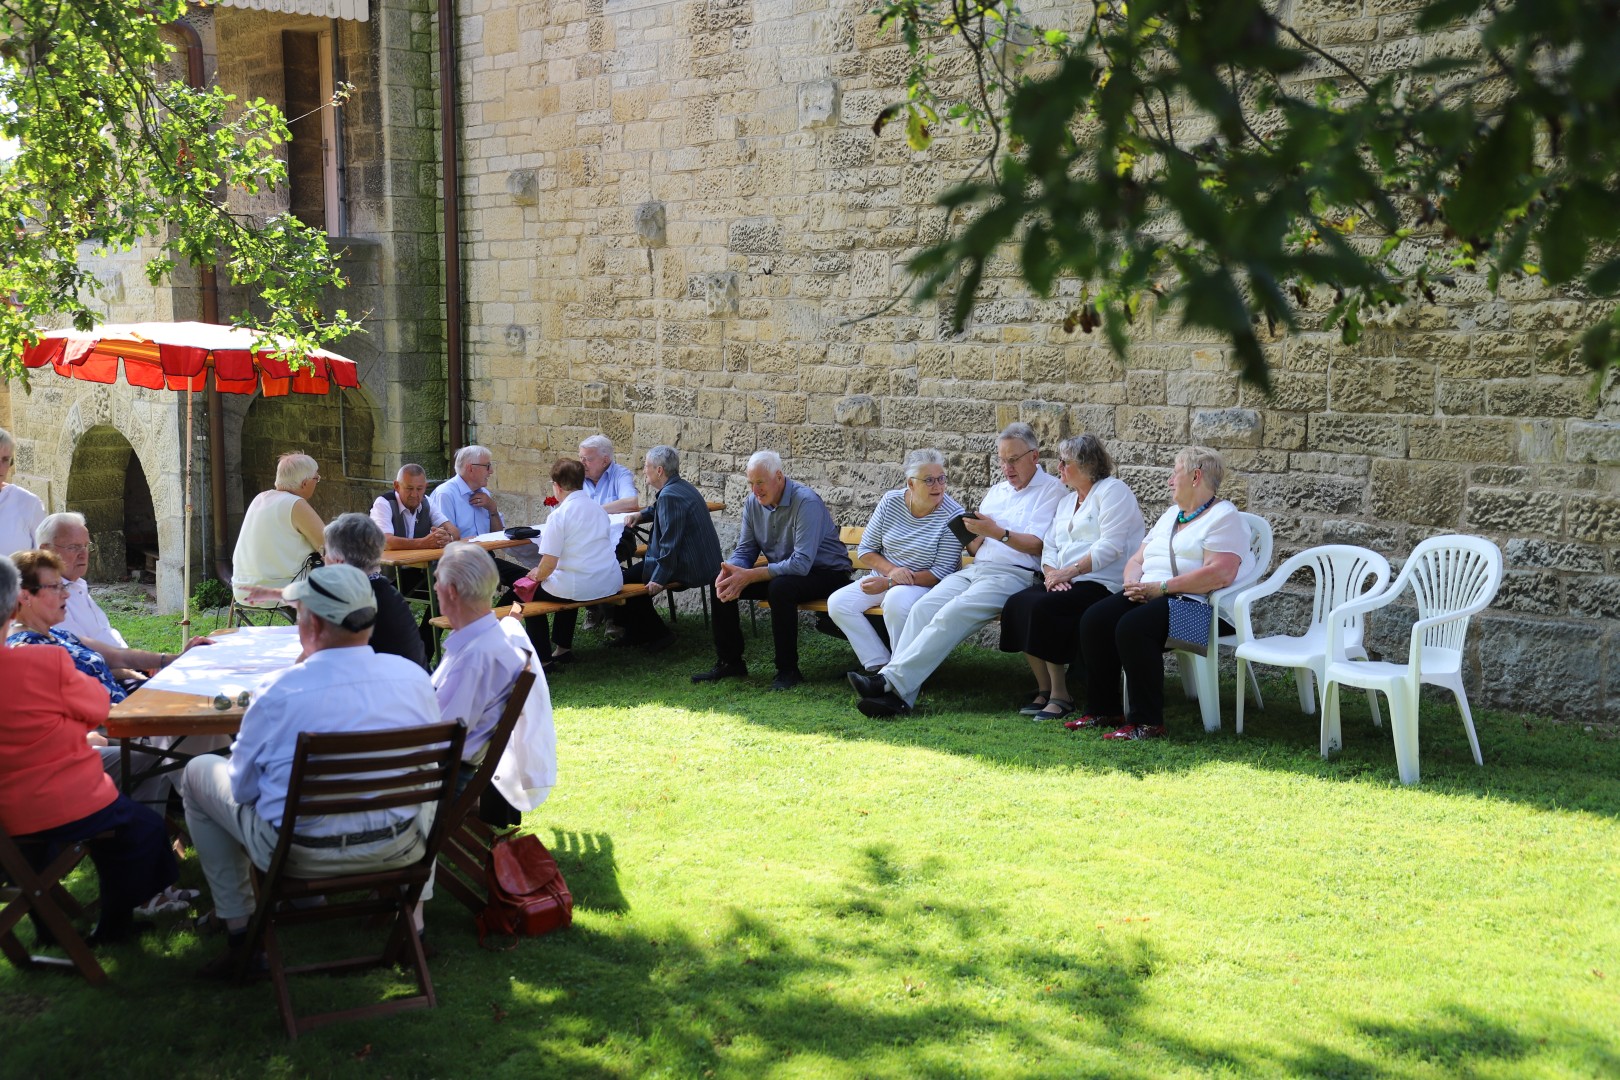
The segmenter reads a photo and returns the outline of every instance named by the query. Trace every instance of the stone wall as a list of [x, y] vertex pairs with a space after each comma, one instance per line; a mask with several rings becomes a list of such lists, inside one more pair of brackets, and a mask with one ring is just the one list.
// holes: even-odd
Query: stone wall
[[[590, 432], [607, 431], [630, 457], [660, 441], [683, 449], [691, 478], [735, 507], [742, 501], [741, 464], [754, 448], [773, 447], [828, 498], [841, 522], [860, 523], [908, 450], [930, 444], [948, 452], [954, 489], [972, 501], [989, 481], [993, 431], [1014, 418], [1033, 422], [1046, 440], [1090, 430], [1109, 442], [1150, 514], [1166, 501], [1162, 484], [1173, 450], [1193, 440], [1221, 447], [1232, 467], [1229, 495], [1276, 523], [1280, 554], [1326, 540], [1366, 543], [1399, 559], [1422, 537], [1454, 529], [1485, 534], [1501, 544], [1511, 569], [1501, 597], [1473, 634], [1468, 674], [1480, 701], [1587, 718], [1620, 718], [1620, 402], [1551, 350], [1598, 314], [1592, 305], [1518, 281], [1496, 295], [1466, 279], [1437, 305], [1406, 312], [1349, 348], [1315, 327], [1269, 347], [1277, 384], [1269, 397], [1240, 384], [1221, 345], [1151, 313], [1139, 328], [1127, 369], [1093, 336], [1062, 330], [1072, 299], [1034, 300], [1014, 281], [1012, 263], [992, 267], [982, 306], [965, 335], [948, 337], [935, 310], [887, 303], [905, 287], [904, 260], [947, 227], [932, 197], [971, 165], [983, 142], [947, 136], [912, 153], [898, 134], [872, 135], [874, 115], [899, 96], [909, 58], [860, 0], [467, 0], [460, 39], [472, 435], [495, 448], [503, 496], [531, 512], [548, 462]], [[1417, 0], [1301, 0], [1292, 19], [1374, 70], [1419, 62], [1446, 43], [1409, 34]]]

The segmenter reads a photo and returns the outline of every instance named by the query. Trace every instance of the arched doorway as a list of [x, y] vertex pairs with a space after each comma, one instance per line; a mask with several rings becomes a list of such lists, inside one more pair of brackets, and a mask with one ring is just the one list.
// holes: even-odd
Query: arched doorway
[[95, 547], [87, 574], [94, 581], [124, 581], [135, 577], [146, 583], [154, 582], [159, 550], [157, 521], [151, 492], [141, 462], [127, 438], [114, 426], [103, 424], [88, 428], [76, 444], [69, 470], [66, 497], [67, 508], [84, 515]]
[[335, 389], [327, 395], [292, 394], [276, 398], [256, 398], [248, 408], [241, 430], [241, 475], [244, 508], [259, 493], [273, 486], [278, 457], [289, 452], [307, 453], [317, 461], [322, 478], [311, 503], [325, 521], [350, 510], [365, 512], [387, 484], [376, 480], [381, 461], [376, 446], [376, 410], [363, 390]]

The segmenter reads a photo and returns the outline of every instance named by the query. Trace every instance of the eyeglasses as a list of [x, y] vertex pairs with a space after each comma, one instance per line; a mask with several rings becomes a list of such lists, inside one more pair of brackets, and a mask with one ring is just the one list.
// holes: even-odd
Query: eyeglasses
[[319, 482], [323, 479], [318, 473], [309, 478], [313, 481]]
[[493, 473], [493, 465], [491, 462], [475, 463], [469, 463], [469, 467], [481, 468]]
[[998, 456], [998, 461], [1003, 468], [1010, 468], [1015, 466], [1019, 461], [1028, 456], [1037, 452], [1035, 449], [1031, 449], [1010, 458], [1003, 458]]
[[55, 545], [50, 546], [52, 550], [65, 554], [87, 554], [97, 550], [93, 542], [85, 544]]
[[937, 476], [917, 476], [909, 478], [919, 482], [930, 488], [942, 488], [946, 486], [947, 480], [946, 475], [942, 474]]
[[54, 584], [42, 585], [26, 590], [32, 593], [37, 594], [45, 592], [53, 592], [62, 593], [68, 590], [69, 586], [66, 582], [59, 582]]

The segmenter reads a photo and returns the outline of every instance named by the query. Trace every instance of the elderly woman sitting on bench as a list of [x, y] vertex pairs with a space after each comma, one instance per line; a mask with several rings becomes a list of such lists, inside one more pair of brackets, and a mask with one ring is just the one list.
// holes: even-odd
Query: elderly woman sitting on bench
[[[551, 469], [552, 490], [558, 504], [551, 512], [536, 543], [541, 557], [537, 566], [512, 586], [515, 593], [528, 600], [588, 601], [616, 595], [623, 585], [622, 573], [614, 557], [615, 526], [608, 514], [582, 491], [586, 472], [578, 459], [562, 458]], [[548, 672], [554, 664], [570, 660], [577, 611], [570, 609], [556, 613], [555, 640], [547, 633], [545, 615], [532, 616], [529, 631]]]

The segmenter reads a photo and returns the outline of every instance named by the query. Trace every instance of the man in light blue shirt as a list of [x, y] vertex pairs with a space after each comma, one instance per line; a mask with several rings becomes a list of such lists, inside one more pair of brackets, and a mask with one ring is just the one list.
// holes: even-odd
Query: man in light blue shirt
[[454, 461], [456, 476], [440, 484], [428, 497], [437, 513], [455, 525], [461, 538], [471, 540], [477, 536], [505, 528], [495, 500], [487, 486], [493, 472], [492, 454], [488, 448], [480, 445], [469, 445], [457, 451]]
[[640, 505], [633, 473], [626, 467], [614, 461], [614, 444], [604, 435], [598, 434], [589, 437], [579, 444], [580, 459], [585, 471], [583, 492], [610, 514], [625, 513], [639, 509]]
[[[456, 476], [438, 485], [428, 498], [434, 509], [458, 529], [461, 538], [470, 541], [480, 535], [504, 529], [504, 524], [496, 503], [487, 486], [493, 472], [492, 453], [487, 447], [475, 444], [458, 449], [454, 459]], [[525, 568], [505, 559], [495, 558], [504, 592], [497, 603], [508, 604], [517, 598], [510, 586], [528, 573]], [[551, 655], [549, 637], [542, 637], [543, 622], [528, 619], [526, 625], [531, 639], [543, 660]]]
[[[248, 863], [266, 870], [277, 843], [300, 732], [356, 732], [400, 729], [441, 722], [431, 680], [421, 666], [398, 656], [374, 652], [369, 643], [378, 608], [368, 575], [352, 565], [336, 564], [319, 568], [285, 588], [283, 599], [298, 606], [298, 633], [306, 655], [302, 661], [263, 682], [242, 721], [231, 757], [198, 756], [186, 765], [185, 817], [218, 914], [231, 936], [230, 950], [201, 972], [210, 977], [227, 977], [233, 970], [255, 905]], [[398, 807], [302, 820], [288, 856], [292, 873], [313, 877], [389, 869], [422, 857], [430, 822], [417, 821], [417, 807]]]
[[[771, 689], [786, 691], [804, 680], [798, 666], [798, 603], [824, 598], [848, 582], [852, 564], [826, 506], [813, 490], [786, 477], [778, 453], [764, 449], [750, 457], [746, 474], [751, 492], [744, 504], [740, 534], [735, 549], [716, 577], [712, 622], [718, 662], [713, 669], [692, 675], [694, 683], [746, 675], [738, 599], [768, 600], [770, 604], [777, 671]], [[761, 555], [767, 562], [762, 566], [754, 565]]]

